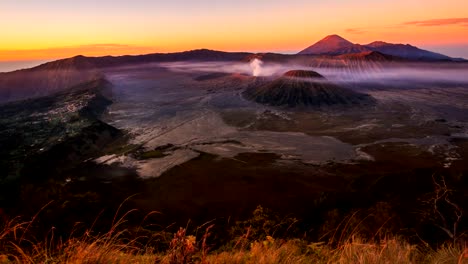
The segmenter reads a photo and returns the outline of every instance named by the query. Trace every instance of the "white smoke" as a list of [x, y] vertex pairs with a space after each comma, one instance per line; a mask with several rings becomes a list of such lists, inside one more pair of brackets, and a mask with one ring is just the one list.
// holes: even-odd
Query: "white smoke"
[[313, 70], [324, 76], [329, 81], [343, 83], [369, 83], [399, 85], [403, 82], [406, 86], [410, 83], [432, 83], [436, 82], [449, 83], [453, 83], [457, 85], [468, 85], [467, 65], [449, 63], [445, 64], [423, 63], [403, 63], [397, 64], [393, 63], [389, 64], [382, 63], [380, 68], [376, 69], [372, 67], [372, 65], [354, 68], [350, 67], [333, 67], [327, 66], [323, 67], [317, 66], [313, 67], [299, 63], [272, 63], [274, 62], [265, 63], [258, 59], [252, 59], [249, 64], [245, 62], [219, 61], [214, 62], [192, 61], [140, 64], [118, 68], [122, 70], [154, 68], [156, 70], [163, 68], [176, 72], [182, 72], [202, 74], [209, 72], [239, 73], [257, 76], [280, 76], [290, 70]]
[[262, 66], [263, 62], [260, 60], [256, 58], [250, 62], [250, 66], [252, 70], [252, 75], [256, 77], [260, 75], [262, 70]]

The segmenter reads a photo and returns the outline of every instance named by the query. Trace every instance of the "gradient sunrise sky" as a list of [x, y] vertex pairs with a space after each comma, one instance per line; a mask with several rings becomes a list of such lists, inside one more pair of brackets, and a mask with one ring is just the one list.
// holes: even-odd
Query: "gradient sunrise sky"
[[338, 34], [353, 42], [364, 44], [377, 40], [399, 43], [409, 43], [453, 56], [468, 58], [468, 1], [464, 0], [358, 0], [354, 1], [336, 0], [255, 0], [201, 0], [197, 1], [181, 0], [160, 1], [135, 0], [0, 0], [0, 21], [1, 25], [0, 61], [46, 60], [73, 56], [79, 54], [91, 56], [133, 54], [181, 51], [202, 48], [230, 51], [253, 51], [296, 52], [310, 45], [329, 34]]

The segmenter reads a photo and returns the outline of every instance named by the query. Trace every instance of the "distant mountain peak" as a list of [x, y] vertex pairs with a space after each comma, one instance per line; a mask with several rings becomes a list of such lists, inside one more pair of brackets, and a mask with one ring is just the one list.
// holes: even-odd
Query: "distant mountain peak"
[[[418, 48], [409, 44], [395, 44], [382, 41], [375, 41], [365, 45], [354, 44], [338, 35], [334, 34], [326, 37], [298, 53], [302, 55], [327, 55], [331, 56], [356, 54], [360, 56], [352, 56], [352, 58], [364, 57], [371, 58], [371, 57], [380, 59], [383, 54], [410, 60], [437, 61], [445, 60], [446, 61], [453, 61], [454, 59], [439, 53], [432, 52]], [[373, 51], [379, 52], [381, 54], [371, 53]]]
[[452, 58], [444, 55], [421, 49], [415, 46], [408, 44], [397, 44], [389, 43], [381, 41], [375, 41], [365, 46], [371, 49], [387, 55], [390, 55], [411, 60], [452, 60]]
[[358, 53], [362, 52], [369, 51], [369, 49], [365, 47], [358, 44], [354, 44], [351, 42], [338, 35], [334, 34], [326, 37], [309, 47], [299, 53], [300, 54], [306, 54], [329, 55], [338, 55], [352, 53]]
[[378, 46], [389, 45], [390, 43], [382, 41], [376, 41], [372, 42], [366, 45], [367, 46]]
[[315, 46], [320, 46], [318, 45], [333, 47], [346, 47], [354, 45], [354, 44], [340, 36], [335, 34], [331, 35], [330, 34], [313, 45]]
[[336, 34], [332, 34], [327, 36], [318, 42], [325, 41], [337, 41], [349, 44], [354, 44], [344, 38]]

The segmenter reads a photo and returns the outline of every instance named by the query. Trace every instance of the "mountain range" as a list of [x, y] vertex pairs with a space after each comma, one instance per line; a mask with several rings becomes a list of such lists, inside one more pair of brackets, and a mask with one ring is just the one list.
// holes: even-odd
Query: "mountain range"
[[424, 50], [408, 44], [394, 44], [378, 41], [365, 45], [355, 44], [337, 35], [330, 35], [311, 46], [296, 54], [259, 53], [239, 52], [226, 52], [203, 49], [172, 53], [158, 53], [142, 55], [136, 55], [91, 57], [79, 56], [58, 60], [43, 64], [33, 68], [4, 73], [0, 73], [0, 103], [10, 102], [30, 98], [43, 96], [72, 87], [83, 82], [95, 80], [103, 77], [106, 68], [152, 63], [190, 61], [225, 61], [247, 63], [256, 57], [265, 63], [302, 65], [308, 67], [331, 68], [341, 68], [345, 67], [351, 70], [374, 69], [381, 69], [385, 63], [416, 62], [467, 62], [463, 59], [459, 59]]
[[460, 59], [429, 51], [418, 48], [409, 44], [396, 44], [379, 41], [375, 41], [366, 45], [356, 44], [349, 41], [337, 35], [330, 35], [298, 53], [300, 55], [329, 55], [333, 56], [340, 55], [361, 53], [370, 52], [379, 52], [387, 55], [394, 56], [409, 60], [430, 61], [456, 61]]

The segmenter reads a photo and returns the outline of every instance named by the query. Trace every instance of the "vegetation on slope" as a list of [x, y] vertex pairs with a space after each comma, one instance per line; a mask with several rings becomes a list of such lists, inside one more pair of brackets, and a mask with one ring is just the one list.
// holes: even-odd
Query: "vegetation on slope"
[[276, 231], [288, 227], [282, 231], [287, 231], [296, 223], [296, 219], [284, 219], [279, 223], [277, 216], [258, 206], [250, 219], [232, 224], [230, 232], [231, 236], [228, 242], [220, 246], [216, 246], [216, 234], [213, 230], [215, 225], [209, 222], [192, 229], [188, 225], [184, 228], [179, 228], [173, 235], [164, 230], [140, 235], [145, 227], [152, 224], [145, 223], [136, 229], [126, 227], [127, 219], [134, 212], [128, 211], [118, 218], [119, 212], [115, 215], [111, 229], [104, 233], [96, 233], [91, 229], [87, 229], [79, 235], [73, 234], [64, 239], [55, 236], [53, 226], [44, 238], [36, 240], [28, 235], [34, 225], [35, 217], [30, 221], [22, 222], [17, 218], [3, 222], [0, 231], [0, 263], [137, 263], [308, 263], [468, 263], [468, 249], [461, 243], [453, 242], [442, 245], [434, 249], [422, 243], [418, 245], [409, 243], [403, 238], [384, 236], [374, 239], [361, 239], [357, 233], [346, 234], [345, 229], [350, 229], [349, 222], [344, 223], [347, 227], [341, 230], [335, 230], [336, 239], [331, 239], [326, 242], [310, 242], [305, 235], [303, 237], [275, 236]]

